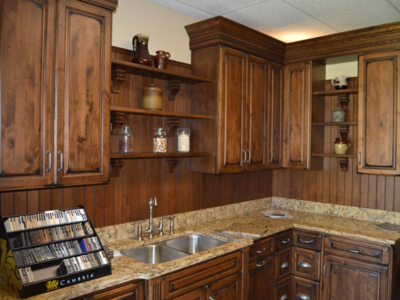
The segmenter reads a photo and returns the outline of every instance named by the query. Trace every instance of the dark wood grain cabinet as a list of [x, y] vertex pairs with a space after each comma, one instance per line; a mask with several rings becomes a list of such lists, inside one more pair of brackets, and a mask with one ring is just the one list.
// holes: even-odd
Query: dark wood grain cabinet
[[145, 293], [144, 280], [138, 281], [133, 281], [115, 286], [76, 298], [73, 300], [145, 300]]
[[266, 300], [273, 299], [274, 283], [275, 272], [274, 259], [274, 255], [268, 256], [258, 260], [250, 264], [248, 270], [248, 299], [251, 300], [265, 299]]
[[1, 120], [0, 147], [0, 191], [9, 190], [39, 188], [61, 185], [76, 185], [102, 183], [109, 179], [109, 127], [110, 65], [112, 8], [117, 4], [103, 1], [99, 3], [95, 1], [91, 4], [76, 0], [1, 0], [1, 34], [0, 49], [1, 54], [0, 95]]
[[286, 65], [284, 69], [285, 75], [284, 102], [283, 140], [283, 165], [285, 168], [298, 170], [309, 169], [309, 149], [310, 127], [311, 83], [311, 62], [299, 63]]
[[358, 115], [358, 172], [363, 173], [383, 175], [400, 175], [400, 169], [400, 72], [400, 51], [393, 51], [366, 55], [359, 57]]

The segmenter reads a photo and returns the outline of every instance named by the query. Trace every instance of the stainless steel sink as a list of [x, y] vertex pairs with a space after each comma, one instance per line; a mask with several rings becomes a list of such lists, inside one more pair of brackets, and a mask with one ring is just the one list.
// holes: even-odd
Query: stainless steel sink
[[166, 247], [159, 245], [148, 245], [139, 248], [122, 251], [120, 253], [128, 257], [144, 263], [148, 263], [152, 264], [163, 263], [170, 261], [187, 256], [188, 254]]
[[204, 251], [226, 244], [227, 242], [219, 240], [209, 237], [198, 235], [190, 235], [178, 238], [159, 243], [159, 245], [164, 245], [178, 250], [189, 254], [193, 254]]

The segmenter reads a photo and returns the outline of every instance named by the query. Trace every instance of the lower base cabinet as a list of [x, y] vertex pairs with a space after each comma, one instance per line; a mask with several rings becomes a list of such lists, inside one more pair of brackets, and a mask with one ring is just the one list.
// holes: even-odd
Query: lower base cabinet
[[[296, 300], [319, 300], [319, 284], [320, 283], [309, 280], [301, 278], [294, 276], [292, 279], [292, 288], [293, 298]], [[342, 300], [347, 299], [353, 299], [351, 298], [341, 298]]]
[[292, 300], [292, 292], [291, 294], [292, 288], [292, 277], [290, 276], [286, 278], [281, 280], [280, 281], [275, 283], [274, 292], [274, 300]]
[[334, 256], [325, 254], [324, 257], [324, 268], [322, 280], [323, 287], [322, 290], [322, 300], [362, 299], [388, 299], [388, 267]]
[[100, 291], [85, 295], [81, 297], [76, 298], [73, 300], [133, 300], [145, 300], [144, 285], [144, 281], [143, 280], [139, 281], [134, 281], [115, 286]]
[[274, 264], [274, 255], [255, 261], [256, 262], [250, 263], [248, 271], [248, 300], [257, 300], [261, 299], [266, 300], [273, 300], [273, 292], [275, 271]]

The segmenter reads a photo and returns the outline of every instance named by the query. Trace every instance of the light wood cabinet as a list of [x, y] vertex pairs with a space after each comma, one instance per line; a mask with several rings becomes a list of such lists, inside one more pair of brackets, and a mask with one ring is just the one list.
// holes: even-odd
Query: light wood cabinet
[[363, 173], [383, 175], [400, 175], [400, 78], [399, 74], [400, 66], [400, 51], [392, 51], [360, 56], [359, 61], [358, 126], [358, 172]]
[[102, 1], [98, 6], [75, 0], [24, 0], [18, 1], [0, 0], [2, 10], [0, 32], [2, 37], [0, 47], [1, 54], [0, 95], [1, 122], [0, 147], [0, 191], [8, 190], [42, 188], [57, 185], [77, 185], [103, 183], [109, 179], [109, 126], [110, 66], [112, 7], [117, 5]]
[[283, 165], [285, 168], [298, 170], [309, 169], [309, 156], [310, 120], [310, 116], [311, 94], [310, 90], [311, 80], [311, 62], [301, 63], [286, 65], [285, 70], [284, 107], [283, 142]]

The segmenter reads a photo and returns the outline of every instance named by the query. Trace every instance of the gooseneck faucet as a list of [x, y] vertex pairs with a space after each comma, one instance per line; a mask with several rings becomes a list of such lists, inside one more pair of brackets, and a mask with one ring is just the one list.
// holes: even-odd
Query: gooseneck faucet
[[141, 235], [149, 235], [149, 239], [152, 239], [154, 234], [159, 232], [161, 236], [163, 234], [162, 232], [163, 228], [162, 223], [163, 218], [160, 218], [160, 224], [159, 229], [154, 229], [153, 226], [153, 209], [154, 205], [156, 208], [157, 204], [157, 199], [155, 196], [151, 198], [150, 199], [148, 203], [149, 205], [149, 226], [148, 230], [142, 232], [141, 227], [139, 227], [138, 233], [138, 239], [140, 240], [142, 239]]

